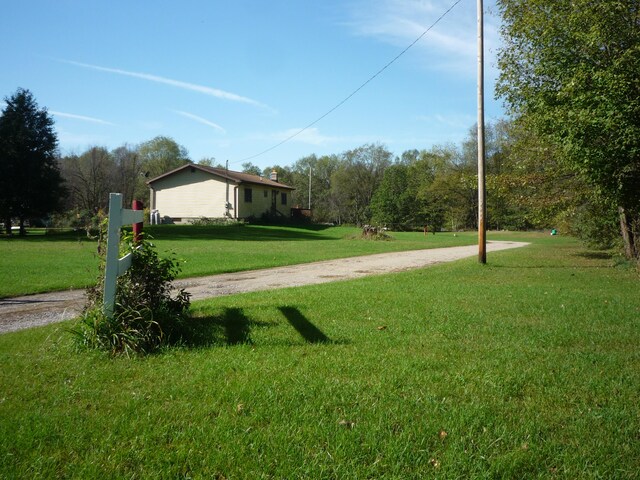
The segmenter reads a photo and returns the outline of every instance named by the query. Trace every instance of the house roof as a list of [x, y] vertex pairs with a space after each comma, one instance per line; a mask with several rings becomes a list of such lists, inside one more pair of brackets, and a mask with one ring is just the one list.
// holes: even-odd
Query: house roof
[[187, 164], [158, 176], [146, 182], [149, 185], [157, 181], [172, 175], [189, 168], [193, 168], [231, 181], [237, 184], [254, 184], [272, 187], [276, 187], [282, 189], [294, 190], [295, 188], [260, 176], [228, 170], [223, 168], [217, 168], [196, 164]]

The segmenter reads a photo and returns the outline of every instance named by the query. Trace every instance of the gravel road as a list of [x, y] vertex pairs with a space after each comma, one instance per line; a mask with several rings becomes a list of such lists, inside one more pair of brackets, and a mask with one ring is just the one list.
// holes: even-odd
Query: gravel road
[[[196, 300], [240, 293], [331, 282], [357, 278], [364, 276], [403, 271], [478, 255], [478, 246], [468, 246], [397, 252], [347, 258], [259, 270], [248, 271], [179, 280], [174, 283], [177, 288], [183, 288], [192, 294], [192, 300]], [[0, 299], [0, 333], [4, 333], [66, 320], [76, 317], [81, 311], [85, 301], [85, 290], [69, 290], [21, 297]], [[487, 253], [529, 245], [523, 242], [492, 241], [487, 243]]]

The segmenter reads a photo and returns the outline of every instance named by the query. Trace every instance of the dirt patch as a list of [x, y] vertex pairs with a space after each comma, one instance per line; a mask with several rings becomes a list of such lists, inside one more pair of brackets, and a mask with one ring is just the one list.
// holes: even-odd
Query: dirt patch
[[[370, 275], [389, 273], [424, 267], [440, 263], [478, 255], [478, 246], [469, 246], [398, 252], [347, 258], [260, 270], [240, 272], [174, 281], [176, 288], [183, 288], [192, 294], [192, 299], [196, 300], [232, 294], [324, 283], [357, 278]], [[66, 320], [77, 316], [81, 313], [85, 300], [84, 290], [69, 290], [14, 298], [0, 299], [0, 333], [4, 333]], [[528, 245], [528, 243], [496, 241], [487, 243], [487, 252], [516, 248]]]

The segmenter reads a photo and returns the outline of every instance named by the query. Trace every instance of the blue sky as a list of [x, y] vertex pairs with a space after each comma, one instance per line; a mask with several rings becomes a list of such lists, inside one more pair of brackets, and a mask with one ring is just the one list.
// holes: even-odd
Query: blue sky
[[[4, 2], [0, 22], [0, 94], [4, 99], [20, 87], [29, 89], [54, 117], [62, 154], [80, 153], [91, 146], [117, 147], [126, 144], [135, 145], [159, 135], [170, 136], [187, 149], [193, 162], [208, 156], [237, 169], [246, 160], [262, 167], [291, 164], [305, 155], [339, 153], [367, 143], [382, 143], [397, 155], [410, 148], [427, 149], [436, 144], [461, 141], [476, 120], [476, 0], [463, 0], [410, 50], [334, 112], [288, 142], [254, 158], [322, 116], [376, 73], [427, 29], [456, 0], [189, 0], [173, 1], [24, 0]], [[486, 113], [488, 121], [503, 116], [501, 102], [493, 100], [498, 23], [493, 0], [485, 0], [486, 92]]]

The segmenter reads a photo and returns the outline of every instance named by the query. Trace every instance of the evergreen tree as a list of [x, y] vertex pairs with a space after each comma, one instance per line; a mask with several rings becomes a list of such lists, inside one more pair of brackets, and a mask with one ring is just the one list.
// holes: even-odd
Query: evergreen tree
[[13, 217], [19, 220], [21, 234], [25, 233], [24, 224], [27, 219], [45, 215], [57, 209], [64, 191], [61, 175], [56, 161], [57, 137], [53, 127], [54, 122], [45, 109], [39, 109], [34, 97], [28, 90], [18, 89], [14, 95], [5, 99], [6, 106], [0, 117], [0, 217], [4, 222], [6, 234], [11, 234], [11, 224]]

